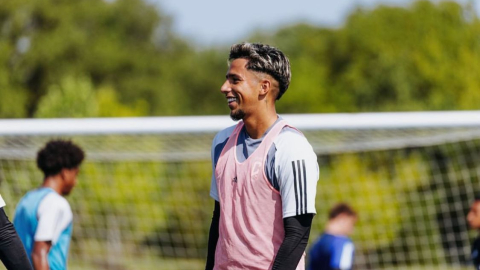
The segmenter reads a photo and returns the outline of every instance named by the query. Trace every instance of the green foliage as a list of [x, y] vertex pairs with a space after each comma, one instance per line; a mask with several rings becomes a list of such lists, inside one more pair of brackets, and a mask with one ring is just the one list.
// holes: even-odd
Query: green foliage
[[[109, 87], [101, 96], [115, 101], [108, 110], [98, 111], [92, 115], [102, 116], [224, 114], [228, 112], [219, 90], [226, 70], [227, 48], [213, 48], [198, 50], [190, 43], [177, 37], [171, 30], [172, 18], [164, 15], [158, 8], [140, 0], [104, 1], [100, 0], [68, 1], [43, 0], [39, 1], [18, 0], [0, 4], [0, 92], [0, 117], [29, 117], [38, 115], [39, 104], [49, 92], [52, 85], [59, 85], [66, 76], [85, 77], [91, 81], [94, 93]], [[424, 0], [415, 2], [407, 8], [380, 6], [374, 9], [358, 9], [352, 12], [343, 26], [337, 29], [329, 29], [303, 24], [283, 27], [273, 34], [259, 33], [252, 35], [251, 40], [269, 43], [280, 48], [291, 58], [293, 76], [290, 89], [278, 104], [278, 112], [283, 113], [436, 110], [477, 109], [479, 101], [480, 45], [477, 38], [480, 34], [480, 23], [472, 6], [462, 6], [454, 2], [441, 2], [436, 4]], [[69, 115], [62, 112], [48, 114], [64, 117]]]
[[35, 116], [41, 118], [69, 117], [73, 118], [78, 117], [92, 117], [98, 115], [98, 106], [92, 84], [87, 78], [76, 78], [68, 76], [61, 81], [59, 85], [54, 85], [50, 86], [46, 95], [41, 98]]
[[[79, 205], [78, 208], [81, 209], [78, 214], [80, 218], [85, 217], [83, 227], [90, 228], [96, 228], [117, 229], [122, 231], [126, 230], [134, 232], [147, 232], [152, 231], [155, 227], [156, 220], [162, 221], [166, 219], [164, 210], [162, 205], [155, 204], [160, 200], [159, 192], [162, 192], [162, 182], [161, 178], [163, 167], [155, 163], [146, 163], [129, 162], [124, 164], [119, 164], [111, 163], [107, 164], [87, 163], [82, 167], [82, 171], [76, 192], [72, 196], [73, 200], [78, 200]], [[108, 235], [104, 234], [93, 234], [85, 237], [108, 240]], [[129, 237], [139, 242], [142, 240], [142, 235], [137, 234]], [[95, 204], [88, 203], [80, 198], [94, 198]], [[82, 175], [99, 176], [95, 179], [85, 179]], [[103, 220], [91, 220], [90, 216], [103, 217]], [[123, 219], [112, 222], [108, 219], [124, 217]]]
[[151, 109], [158, 103], [158, 97], [159, 89], [166, 88], [173, 79], [162, 76], [165, 59], [175, 55], [177, 51], [184, 51], [185, 46], [170, 32], [170, 19], [162, 14], [154, 7], [140, 0], [120, 0], [111, 2], [98, 0], [70, 1], [58, 1], [48, 0], [34, 1], [18, 0], [0, 4], [0, 69], [8, 81], [0, 78], [1, 88], [11, 101], [18, 91], [26, 97], [19, 96], [18, 101], [23, 102], [17, 105], [20, 109], [9, 108], [2, 102], [0, 112], [4, 111], [6, 116], [34, 116], [38, 108], [38, 102], [48, 91], [51, 85], [60, 84], [64, 77], [71, 76], [76, 77], [87, 76], [93, 84], [94, 89], [102, 85], [109, 85], [118, 91], [120, 103], [136, 108], [139, 102], [151, 101], [153, 106], [145, 106]]
[[129, 162], [87, 162], [82, 167], [77, 187], [71, 196], [77, 222], [76, 226], [82, 229], [74, 231], [74, 237], [78, 243], [71, 251], [76, 256], [87, 256], [95, 257], [97, 251], [86, 246], [115, 246], [121, 252], [140, 247], [136, 252], [145, 252], [151, 249], [155, 255], [163, 257], [202, 258], [206, 252], [209, 223], [200, 221], [210, 221], [213, 208], [213, 201], [208, 195], [211, 171], [209, 162], [180, 163], [176, 162]]
[[213, 208], [213, 200], [207, 195], [209, 192], [211, 171], [209, 162], [199, 162], [187, 163], [170, 163], [165, 168], [165, 181], [162, 190], [161, 200], [165, 205], [166, 219], [156, 221], [157, 229], [145, 238], [144, 244], [148, 246], [154, 246], [162, 257], [204, 258], [208, 242], [208, 231], [210, 226], [210, 222], [191, 222], [202, 220], [211, 220]]
[[306, 25], [299, 25], [285, 28], [261, 40], [274, 44], [285, 51], [290, 57], [293, 75], [291, 88], [278, 104], [281, 111], [296, 112], [340, 112], [477, 109], [480, 98], [478, 92], [473, 90], [480, 87], [479, 73], [480, 53], [480, 44], [478, 40], [480, 24], [472, 7], [463, 7], [454, 2], [442, 2], [436, 5], [427, 1], [418, 1], [407, 8], [381, 6], [372, 10], [357, 9], [348, 18], [344, 26], [339, 29], [323, 29]]
[[[321, 213], [327, 213], [328, 209], [338, 202], [343, 201], [347, 202], [353, 206], [360, 214], [359, 230], [366, 232], [362, 236], [370, 246], [365, 246], [366, 249], [389, 243], [395, 236], [401, 225], [399, 211], [399, 204], [397, 200], [392, 200], [396, 195], [397, 192], [395, 182], [389, 181], [389, 174], [385, 166], [378, 165], [371, 168], [365, 165], [364, 159], [358, 155], [350, 154], [339, 156], [333, 160], [326, 172], [321, 168], [321, 179], [318, 184], [317, 204], [319, 207], [318, 211]], [[328, 215], [324, 214], [318, 217], [324, 219], [317, 224], [325, 224], [325, 219]]]
[[466, 141], [422, 148], [366, 152], [319, 157], [320, 169], [320, 179], [317, 190], [317, 214], [313, 224], [312, 235], [318, 235], [326, 221], [328, 209], [339, 201], [345, 201], [352, 205], [359, 214], [359, 222], [352, 237], [357, 246], [357, 255], [361, 256], [377, 258], [370, 267], [381, 270], [384, 266], [417, 264], [421, 265], [436, 264], [440, 265], [470, 262], [469, 253], [462, 251], [471, 244], [465, 236], [468, 229], [465, 218], [472, 199], [471, 195], [478, 192], [479, 177], [477, 173], [480, 167], [479, 140]]
[[139, 99], [129, 106], [128, 106], [119, 102], [118, 94], [112, 87], [106, 86], [102, 86], [97, 90], [96, 97], [96, 101], [98, 104], [98, 116], [103, 117], [144, 116], [148, 115], [149, 109], [149, 103], [143, 99]]
[[34, 117], [43, 118], [55, 118], [68, 117], [72, 118], [81, 117], [98, 117], [145, 116], [148, 112], [148, 103], [144, 100], [139, 99], [130, 106], [123, 105], [118, 99], [117, 93], [112, 87], [102, 86], [96, 91], [93, 89], [93, 85], [88, 77], [77, 77], [67, 76], [57, 85], [52, 85], [47, 89], [47, 93], [40, 100]]

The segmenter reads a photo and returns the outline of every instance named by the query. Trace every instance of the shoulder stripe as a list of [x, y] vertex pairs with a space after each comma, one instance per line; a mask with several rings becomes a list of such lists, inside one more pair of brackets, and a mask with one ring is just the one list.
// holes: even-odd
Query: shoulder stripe
[[294, 178], [294, 189], [295, 193], [296, 209], [296, 215], [299, 215], [299, 207], [298, 198], [297, 179], [296, 170], [295, 161], [292, 161], [292, 170]]
[[297, 160], [297, 164], [298, 176], [299, 189], [300, 207], [300, 214], [303, 214], [304, 207], [303, 202], [303, 193], [302, 178], [300, 162], [300, 160]]
[[343, 270], [351, 269], [353, 262], [354, 245], [351, 243], [346, 243], [343, 247], [339, 264], [339, 268]]
[[308, 210], [307, 205], [307, 190], [306, 169], [305, 160], [303, 159], [301, 160], [292, 161], [292, 170], [294, 178], [294, 186], [296, 206], [296, 215], [306, 214]]
[[304, 210], [303, 214], [306, 214], [307, 212], [307, 187], [306, 174], [306, 170], [305, 159], [302, 160], [303, 170], [303, 174], [304, 188], [303, 193], [304, 191]]

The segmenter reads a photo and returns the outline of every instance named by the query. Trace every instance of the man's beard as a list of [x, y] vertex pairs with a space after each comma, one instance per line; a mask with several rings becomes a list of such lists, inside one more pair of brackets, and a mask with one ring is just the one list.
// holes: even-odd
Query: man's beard
[[235, 111], [231, 111], [230, 116], [232, 120], [237, 121], [242, 120], [245, 116], [245, 114], [243, 110], [239, 109]]

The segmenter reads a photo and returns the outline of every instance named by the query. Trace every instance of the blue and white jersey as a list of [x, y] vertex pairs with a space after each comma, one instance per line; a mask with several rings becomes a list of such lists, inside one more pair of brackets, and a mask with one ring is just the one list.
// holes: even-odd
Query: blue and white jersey
[[23, 197], [17, 206], [14, 219], [14, 225], [30, 259], [32, 261], [31, 256], [35, 242], [51, 241], [52, 245], [48, 255], [48, 261], [51, 270], [63, 270], [67, 269], [67, 259], [72, 230], [73, 215], [68, 201], [63, 197], [50, 188], [40, 188], [29, 192]]
[[[300, 131], [286, 125], [282, 130], [273, 143], [266, 156], [264, 172], [270, 183], [271, 187], [280, 193], [282, 200], [282, 210], [283, 218], [305, 214], [316, 214], [315, 204], [316, 188], [317, 182], [319, 178], [319, 167], [317, 161], [317, 157], [308, 141]], [[250, 138], [244, 127], [238, 136], [236, 147], [237, 161], [242, 162], [246, 160], [258, 147], [262, 143], [263, 139], [273, 126], [279, 122], [282, 118], [278, 118], [276, 122], [267, 130], [262, 138], [256, 139]], [[220, 131], [214, 138], [211, 151], [212, 165], [212, 171], [215, 172], [217, 162], [220, 155], [235, 127], [233, 126]], [[214, 172], [211, 181], [210, 196], [217, 201], [219, 201], [219, 196]]]
[[352, 269], [354, 254], [354, 244], [347, 236], [340, 236], [323, 233], [317, 240], [309, 252], [308, 266], [307, 270], [348, 270]]

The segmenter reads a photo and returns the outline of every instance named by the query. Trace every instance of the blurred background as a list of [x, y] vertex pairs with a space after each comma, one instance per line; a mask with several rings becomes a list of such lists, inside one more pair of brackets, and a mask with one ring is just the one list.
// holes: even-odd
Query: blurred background
[[[151, 0], [0, 0], [0, 119], [184, 116], [228, 115], [229, 110], [219, 89], [225, 77], [230, 44], [245, 41], [267, 43], [281, 49], [290, 59], [292, 66], [292, 82], [287, 93], [277, 104], [279, 114], [297, 114], [479, 110], [480, 99], [480, 3], [474, 0], [454, 1], [365, 0], [351, 1], [245, 1], [227, 3], [223, 1]], [[470, 240], [475, 234], [468, 229], [464, 218], [480, 182], [480, 137], [476, 128], [365, 130], [353, 130], [313, 130], [304, 132], [314, 146], [321, 168], [316, 215], [311, 241], [322, 231], [328, 208], [340, 200], [350, 202], [360, 214], [359, 228], [352, 237], [357, 247], [356, 269], [470, 269]], [[106, 134], [90, 136], [75, 133], [68, 136], [87, 150], [87, 161], [80, 176], [79, 185], [69, 199], [75, 214], [74, 237], [70, 253], [70, 269], [203, 269], [213, 204], [209, 194], [211, 169], [208, 149], [215, 133], [205, 131], [177, 134]], [[35, 152], [47, 139], [66, 135], [3, 135], [0, 123], [0, 192], [8, 204], [6, 210], [12, 217], [15, 204], [26, 191], [40, 185], [41, 176], [34, 164]]]

